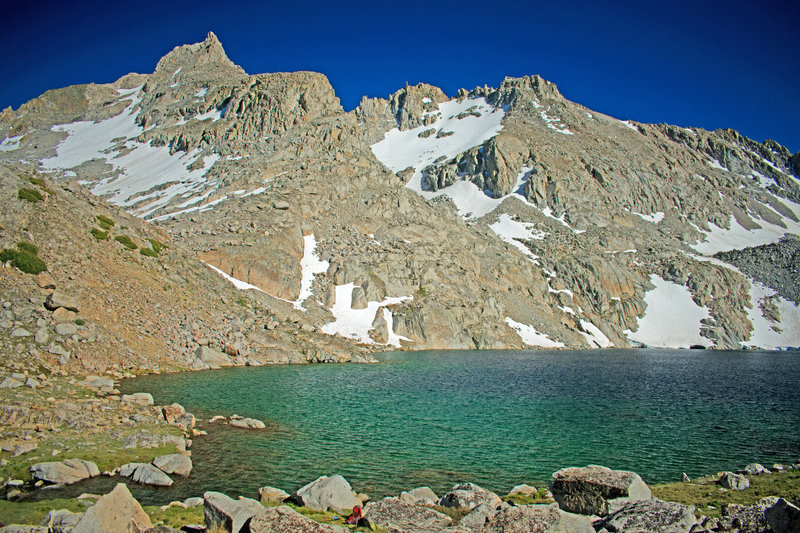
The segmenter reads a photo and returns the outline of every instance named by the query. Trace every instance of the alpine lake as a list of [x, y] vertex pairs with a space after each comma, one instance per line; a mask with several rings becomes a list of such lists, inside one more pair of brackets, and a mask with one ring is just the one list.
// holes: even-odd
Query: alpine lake
[[[203, 494], [207, 490], [258, 498], [258, 487], [271, 486], [293, 491], [322, 475], [342, 474], [356, 490], [376, 498], [427, 485], [440, 495], [458, 482], [470, 481], [503, 495], [520, 482], [542, 487], [558, 468], [595, 464], [638, 472], [647, 483], [678, 481], [683, 471], [692, 477], [742, 468], [748, 463], [794, 462], [800, 459], [800, 352], [673, 350], [652, 349], [585, 351], [447, 351], [382, 353], [379, 364], [279, 365], [143, 376], [121, 383], [122, 392], [152, 392], [157, 404], [179, 403], [198, 418], [199, 426], [209, 434], [195, 438], [191, 447], [194, 470], [188, 478], [177, 476], [171, 488], [154, 488], [128, 483], [133, 493], [143, 503], [161, 504]], [[268, 425], [266, 430], [239, 429], [208, 419], [235, 414], [260, 419]], [[120, 478], [96, 478], [70, 489], [79, 492], [109, 490]]]

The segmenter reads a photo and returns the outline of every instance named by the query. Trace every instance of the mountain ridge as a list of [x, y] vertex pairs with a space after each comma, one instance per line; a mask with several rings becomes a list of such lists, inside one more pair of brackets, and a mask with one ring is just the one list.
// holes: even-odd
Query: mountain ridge
[[[203, 43], [177, 47], [158, 62], [153, 74], [128, 74], [112, 84], [75, 86], [49, 92], [0, 117], [2, 160], [29, 173], [38, 168], [76, 180], [94, 193], [164, 229], [178, 247], [254, 288], [242, 293], [249, 303], [273, 310], [306, 333], [336, 334], [375, 351], [402, 344], [406, 349], [558, 347], [579, 348], [659, 344], [658, 332], [642, 337], [647, 315], [697, 317], [670, 327], [687, 331], [669, 346], [702, 345], [717, 348], [797, 346], [800, 316], [787, 288], [798, 275], [782, 266], [774, 276], [749, 270], [747, 275], [712, 255], [763, 246], [794, 247], [790, 234], [800, 233], [800, 190], [796, 171], [800, 157], [771, 140], [758, 144], [732, 130], [713, 131], [620, 121], [566, 100], [552, 83], [537, 76], [505, 79], [497, 89], [486, 87], [460, 91], [453, 99], [431, 85], [405, 86], [386, 98], [364, 98], [358, 108], [345, 113], [325, 75], [307, 72], [248, 75], [229, 60], [216, 36], [211, 32]], [[244, 336], [241, 353], [257, 354], [256, 343]], [[188, 345], [179, 359], [187, 365], [196, 346]], [[10, 232], [3, 233], [3, 246], [14, 245]], [[325, 261], [329, 268], [310, 272]]]

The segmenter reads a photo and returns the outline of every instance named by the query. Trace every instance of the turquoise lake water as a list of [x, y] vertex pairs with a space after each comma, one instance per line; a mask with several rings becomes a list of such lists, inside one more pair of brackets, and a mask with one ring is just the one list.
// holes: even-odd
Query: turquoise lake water
[[[201, 419], [210, 436], [196, 438], [192, 449], [195, 468], [191, 476], [168, 489], [135, 488], [134, 494], [144, 501], [157, 503], [218, 490], [231, 495], [257, 496], [257, 488], [268, 484], [291, 492], [319, 476], [340, 473], [358, 490], [377, 498], [427, 484], [439, 494], [460, 481], [472, 481], [502, 494], [522, 482], [542, 486], [558, 468], [594, 464], [636, 471], [649, 483], [678, 480], [682, 471], [694, 476], [743, 467], [752, 461], [768, 464], [800, 460], [800, 353], [651, 350], [406, 352], [382, 355], [382, 364], [277, 366], [229, 369], [135, 378], [122, 384], [123, 392], [150, 391], [159, 405], [177, 402]], [[234, 413], [266, 421], [268, 431], [243, 430], [204, 422], [214, 415], [230, 416]]]

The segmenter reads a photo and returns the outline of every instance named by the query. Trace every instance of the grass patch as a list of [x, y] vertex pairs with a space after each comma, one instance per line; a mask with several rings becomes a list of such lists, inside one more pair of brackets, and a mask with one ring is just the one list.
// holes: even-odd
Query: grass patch
[[200, 524], [204, 523], [203, 505], [185, 509], [179, 506], [171, 506], [163, 510], [158, 506], [144, 506], [143, 508], [150, 518], [153, 525], [164, 525], [180, 530], [181, 527], [190, 524]]
[[96, 219], [100, 227], [104, 230], [108, 231], [115, 223], [113, 219], [107, 216], [103, 215], [96, 215]]
[[503, 501], [509, 502], [518, 505], [550, 504], [554, 502], [553, 499], [546, 496], [548, 489], [545, 487], [537, 489], [537, 493], [527, 494], [528, 495], [517, 494], [504, 497]]
[[157, 257], [160, 255], [156, 251], [150, 248], [141, 248], [140, 250], [140, 254], [149, 257]]
[[44, 187], [44, 180], [38, 177], [30, 177], [29, 176], [28, 181], [33, 184], [42, 187]]
[[39, 501], [11, 502], [4, 500], [0, 500], [0, 521], [4, 524], [40, 524], [49, 511], [56, 509], [66, 509], [73, 512], [83, 512], [87, 508], [76, 499], [50, 499]]
[[119, 235], [115, 237], [116, 241], [124, 245], [126, 249], [131, 250], [136, 250], [137, 246], [128, 235]]
[[418, 296], [421, 297], [426, 297], [427, 295], [427, 289], [426, 291], [425, 287], [419, 287], [417, 291], [416, 291]]
[[18, 191], [18, 198], [32, 203], [43, 201], [43, 197], [41, 193], [35, 189], [25, 188], [20, 188]]
[[164, 249], [168, 247], [167, 245], [155, 239], [149, 238], [147, 239], [151, 245], [152, 249], [157, 253], [159, 253]]
[[34, 274], [47, 270], [45, 263], [37, 256], [38, 248], [30, 242], [22, 241], [17, 244], [18, 249], [3, 249], [0, 253], [0, 262], [4, 263], [9, 262], [14, 267], [25, 273]]
[[748, 476], [750, 488], [740, 491], [729, 490], [724, 492], [714, 481], [715, 477], [708, 477], [690, 482], [681, 482], [651, 486], [652, 495], [664, 501], [673, 501], [688, 505], [693, 505], [699, 514], [718, 517], [722, 506], [730, 503], [746, 505], [751, 505], [768, 496], [779, 496], [791, 501], [800, 498], [800, 470], [791, 470], [786, 472]]
[[86, 323], [87, 322], [83, 319], [78, 318], [80, 319], [74, 319], [74, 323], [79, 326], [84, 326]]
[[109, 237], [108, 233], [101, 230], [102, 229], [95, 228], [91, 228], [90, 232], [93, 237], [98, 240], [107, 240]]

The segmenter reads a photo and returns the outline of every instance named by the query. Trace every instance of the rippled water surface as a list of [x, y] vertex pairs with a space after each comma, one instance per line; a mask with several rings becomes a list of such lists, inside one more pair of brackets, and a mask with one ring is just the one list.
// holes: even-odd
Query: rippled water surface
[[479, 351], [411, 352], [384, 355], [381, 365], [320, 365], [241, 368], [136, 378], [123, 384], [124, 392], [151, 391], [158, 404], [178, 402], [200, 419], [236, 413], [266, 421], [269, 431], [240, 430], [217, 424], [203, 424], [210, 436], [194, 439], [192, 475], [169, 489], [136, 489], [136, 497], [155, 502], [198, 495], [207, 490], [255, 496], [259, 486], [270, 485], [291, 491], [323, 474], [343, 474], [356, 490], [377, 497], [428, 484], [438, 493], [460, 481], [472, 481], [503, 494], [518, 483], [544, 483], [558, 467], [597, 464], [639, 472], [648, 483], [677, 480], [683, 471], [692, 476], [741, 467], [752, 460], [768, 464], [800, 459], [800, 353], [649, 350], [607, 350], [603, 351]]

